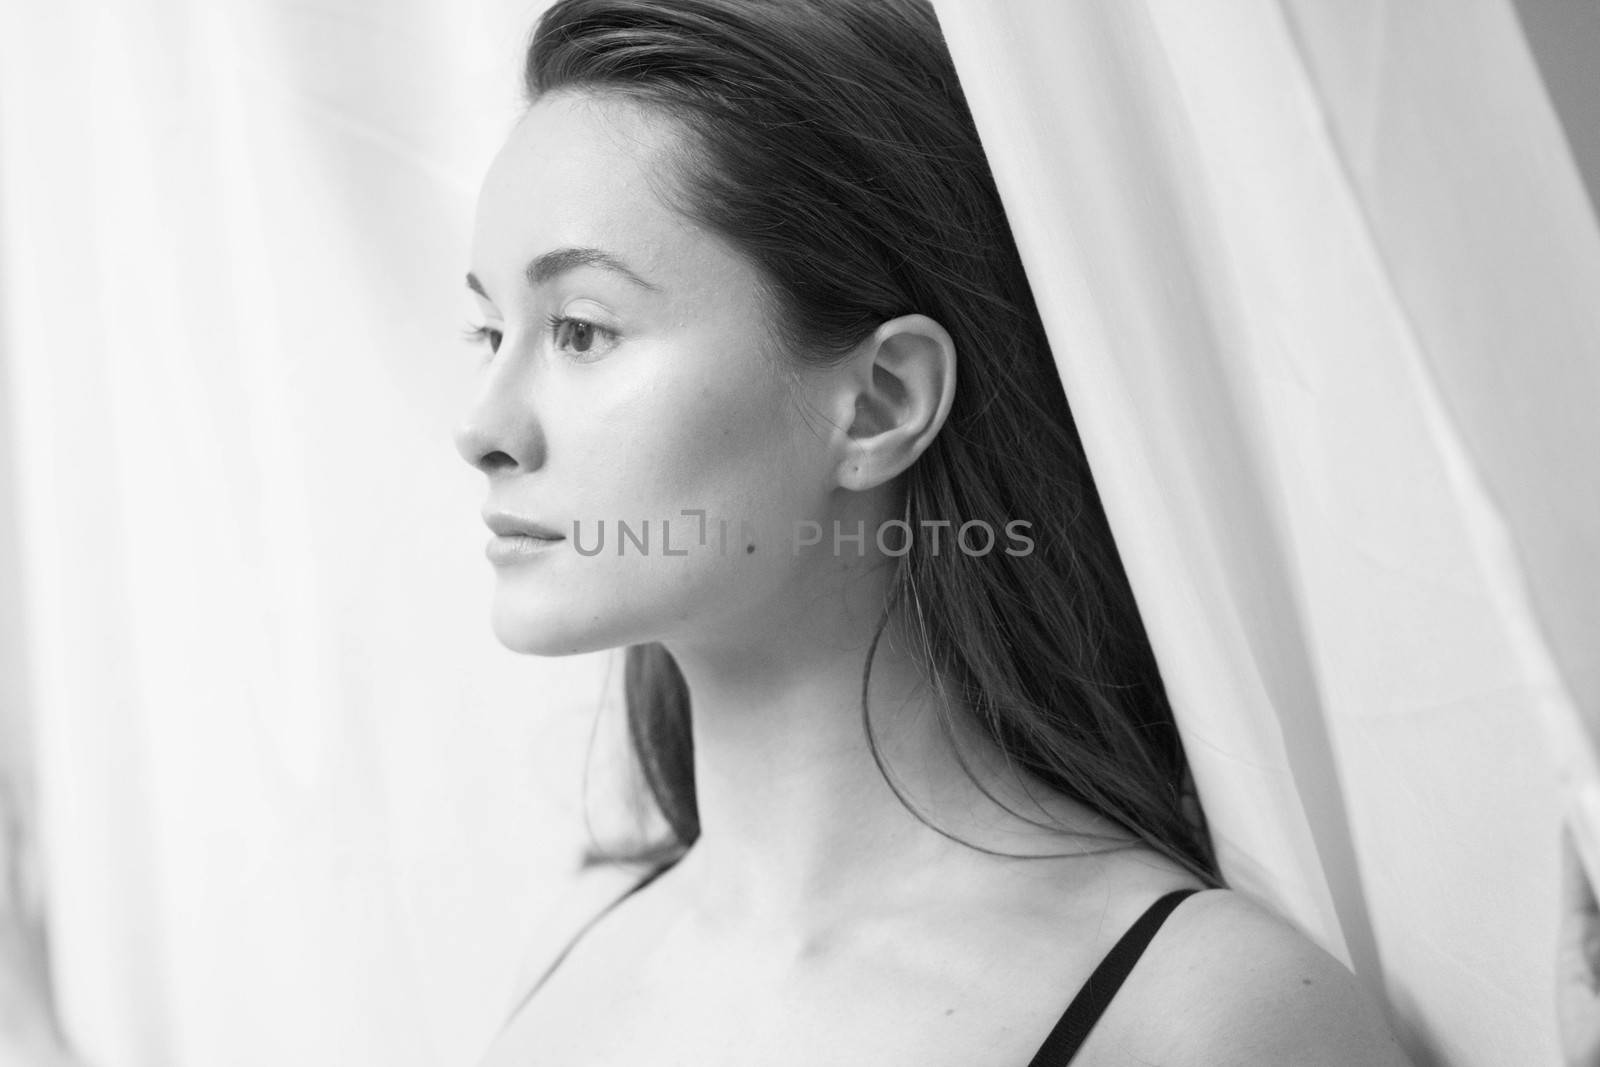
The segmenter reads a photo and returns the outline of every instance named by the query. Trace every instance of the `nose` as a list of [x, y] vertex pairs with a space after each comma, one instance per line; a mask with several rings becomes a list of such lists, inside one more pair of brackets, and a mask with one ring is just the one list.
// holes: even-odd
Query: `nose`
[[465, 462], [489, 476], [530, 471], [542, 465], [544, 449], [543, 432], [532, 401], [532, 391], [513, 361], [495, 364], [486, 372], [475, 400], [454, 434], [456, 448]]

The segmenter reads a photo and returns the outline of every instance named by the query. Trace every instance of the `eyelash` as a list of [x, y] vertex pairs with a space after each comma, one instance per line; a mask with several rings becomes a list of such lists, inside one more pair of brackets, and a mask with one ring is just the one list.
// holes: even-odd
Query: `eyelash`
[[497, 351], [500, 342], [501, 332], [484, 325], [477, 325], [469, 324], [463, 330], [463, 337], [470, 344], [488, 344], [491, 352]]
[[[546, 318], [546, 328], [554, 338], [563, 325], [573, 325], [586, 327], [595, 334], [613, 341], [617, 338], [616, 332], [601, 326], [589, 320], [565, 315], [552, 314]], [[497, 352], [503, 335], [502, 331], [483, 325], [468, 325], [463, 332], [468, 343], [489, 345], [491, 352]], [[574, 358], [580, 360], [591, 353], [573, 353]]]

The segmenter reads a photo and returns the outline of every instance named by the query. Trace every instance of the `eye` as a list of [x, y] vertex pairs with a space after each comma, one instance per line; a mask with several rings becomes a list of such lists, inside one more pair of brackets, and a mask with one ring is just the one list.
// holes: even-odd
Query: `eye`
[[555, 347], [577, 356], [595, 356], [607, 350], [617, 341], [616, 333], [589, 321], [568, 316], [552, 315], [547, 320]]
[[503, 336], [502, 330], [485, 325], [469, 325], [463, 331], [465, 338], [472, 344], [487, 344], [492, 352], [497, 352]]

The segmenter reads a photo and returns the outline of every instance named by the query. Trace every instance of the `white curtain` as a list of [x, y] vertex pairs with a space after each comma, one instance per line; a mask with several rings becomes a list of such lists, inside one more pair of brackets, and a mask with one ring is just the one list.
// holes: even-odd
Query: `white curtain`
[[990, 5], [950, 0], [938, 4], [1175, 703], [1227, 873], [1237, 886], [1273, 903], [1368, 980], [1420, 1062], [1478, 1065], [1554, 1063], [1552, 956], [1561, 751], [1552, 737], [1578, 747], [1580, 708], [1600, 716], [1600, 569], [1600, 423], [1600, 233], [1509, 4], [1503, 0], [1009, 2], [998, 19]]
[[[453, 455], [448, 430], [468, 399], [470, 357], [455, 339], [474, 187], [517, 108], [520, 50], [539, 2], [172, 0], [0, 5], [0, 337], [13, 521], [20, 543], [27, 684], [56, 993], [69, 1036], [94, 1067], [444, 1065], [472, 1063], [504, 1016], [526, 948], [565, 881], [584, 831], [578, 803], [594, 707], [618, 721], [606, 659], [521, 660], [495, 647], [487, 625], [477, 477]], [[1550, 973], [1559, 777], [1547, 736], [1597, 713], [1596, 424], [1600, 238], [1506, 0], [950, 0], [939, 5], [1175, 702], [1228, 873], [1358, 969], [1424, 1060], [1468, 1066], [1553, 1062]]]
[[92, 1067], [419, 1067], [473, 1062], [503, 1017], [529, 931], [574, 862], [582, 831], [576, 805], [590, 721], [604, 684], [602, 660], [520, 660], [497, 646], [489, 628], [481, 478], [456, 456], [449, 431], [469, 401], [475, 356], [460, 340], [471, 211], [479, 178], [517, 111], [520, 49], [533, 14], [525, 4], [50, 0], [0, 5], [0, 273], [14, 497], [3, 502], [22, 539], [29, 682], [57, 1000], [69, 1035]]

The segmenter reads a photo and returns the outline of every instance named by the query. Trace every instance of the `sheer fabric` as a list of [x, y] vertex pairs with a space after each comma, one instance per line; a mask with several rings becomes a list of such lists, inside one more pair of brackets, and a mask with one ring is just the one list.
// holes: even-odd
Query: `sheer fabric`
[[1508, 3], [1271, 2], [1016, 3], [997, 19], [985, 4], [938, 4], [1166, 677], [1230, 879], [1284, 911], [1382, 993], [1419, 1061], [1471, 1064], [1552, 1062], [1551, 955], [1560, 774], [1600, 706], [1596, 683], [1600, 430], [1589, 415], [1600, 389], [1600, 240], [1576, 170]]

